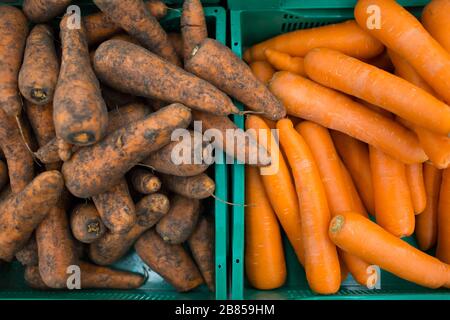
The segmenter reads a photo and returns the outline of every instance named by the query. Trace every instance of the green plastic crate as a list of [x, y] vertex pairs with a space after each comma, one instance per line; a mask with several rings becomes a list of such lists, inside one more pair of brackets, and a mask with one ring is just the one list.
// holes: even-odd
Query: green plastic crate
[[[232, 249], [231, 299], [310, 299], [314, 300], [337, 299], [450, 299], [450, 291], [445, 289], [433, 290], [424, 288], [398, 278], [385, 271], [381, 271], [381, 290], [371, 290], [357, 284], [351, 276], [345, 281], [341, 289], [337, 294], [328, 296], [318, 295], [314, 293], [309, 289], [303, 269], [298, 261], [292, 248], [283, 234], [288, 276], [284, 286], [275, 290], [258, 290], [251, 287], [247, 282], [244, 269], [244, 252], [245, 248], [244, 237], [245, 222], [244, 217], [244, 208], [240, 206], [233, 206], [231, 215], [232, 223], [231, 237]], [[353, 18], [353, 8], [348, 6], [356, 1], [344, 1], [339, 8], [319, 9], [313, 5], [311, 9], [284, 9], [277, 7], [260, 10], [256, 10], [257, 6], [250, 10], [243, 9], [237, 10], [231, 10], [231, 44], [233, 51], [241, 57], [245, 49], [252, 45], [276, 35], [294, 30], [315, 27], [338, 22]], [[234, 164], [232, 170], [232, 202], [239, 204], [245, 203], [245, 177], [244, 164]], [[309, 3], [320, 4], [332, 3], [336, 5], [339, 1], [294, 1], [299, 6], [303, 8]], [[235, 116], [235, 123], [242, 128], [245, 122], [242, 116]], [[229, 6], [244, 4], [237, 0], [229, 0]], [[417, 16], [421, 12], [420, 8], [411, 9]], [[408, 238], [407, 241], [415, 246], [414, 238]], [[276, 2], [262, 0], [257, 2], [265, 4]], [[293, 3], [293, 1], [276, 1], [278, 3]], [[407, 1], [415, 4], [418, 1]]]
[[[23, 268], [17, 261], [9, 264], [0, 265], [0, 300], [13, 299], [83, 299], [94, 300], [111, 299], [134, 300], [173, 300], [177, 299], [196, 300], [215, 299], [222, 300], [227, 299], [227, 265], [228, 243], [228, 209], [226, 203], [210, 199], [206, 209], [215, 215], [215, 256], [216, 290], [215, 294], [208, 291], [206, 284], [188, 293], [178, 293], [171, 285], [166, 282], [157, 274], [149, 269], [134, 252], [130, 252], [127, 256], [113, 266], [119, 269], [143, 273], [145, 268], [149, 275], [148, 281], [138, 290], [105, 290], [41, 291], [30, 289], [25, 283], [23, 277]], [[226, 41], [226, 11], [220, 7], [206, 7], [205, 12], [208, 28], [209, 36], [223, 43]], [[209, 174], [215, 177], [216, 187], [215, 195], [221, 199], [228, 199], [228, 179], [227, 166], [223, 164], [217, 164], [209, 170]], [[167, 31], [179, 31], [180, 10], [170, 10], [167, 17], [160, 21]], [[80, 5], [82, 14], [88, 14], [97, 10], [91, 1], [81, 0], [73, 3]], [[20, 6], [23, 1], [15, 1], [14, 5]]]

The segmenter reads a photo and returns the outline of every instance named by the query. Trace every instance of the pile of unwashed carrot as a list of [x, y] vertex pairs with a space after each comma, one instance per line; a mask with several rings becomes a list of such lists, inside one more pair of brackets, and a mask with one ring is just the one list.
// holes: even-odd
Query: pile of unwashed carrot
[[[222, 44], [209, 38], [203, 9], [199, 0], [184, 0], [181, 17], [181, 33], [167, 34], [158, 21], [168, 12], [164, 2], [157, 0], [93, 1], [100, 11], [87, 16], [80, 16], [69, 0], [24, 0], [22, 9], [0, 5], [0, 148], [6, 161], [0, 161], [1, 194], [0, 199], [0, 264], [18, 259], [25, 267], [25, 278], [30, 287], [61, 289], [67, 287], [68, 280], [74, 281], [78, 265], [81, 274], [81, 288], [138, 288], [146, 282], [146, 276], [108, 268], [133, 248], [146, 264], [180, 291], [188, 291], [204, 283], [214, 291], [214, 224], [212, 215], [203, 215], [201, 200], [214, 195], [215, 182], [205, 173], [209, 165], [203, 162], [179, 163], [172, 157], [183, 151], [194, 161], [198, 147], [202, 155], [208, 144], [194, 138], [192, 120], [202, 121], [201, 130], [216, 129], [223, 134], [221, 148], [233, 157], [237, 147], [225, 143], [225, 130], [237, 128], [227, 115], [240, 112], [227, 94], [239, 99], [258, 111], [267, 110], [268, 118], [275, 119], [285, 115], [283, 105], [253, 75], [247, 65]], [[186, 141], [172, 141], [171, 136], [175, 129], [189, 128], [187, 136], [193, 142], [181, 148], [179, 144]], [[256, 146], [246, 143], [240, 160], [245, 161]], [[238, 81], [242, 72], [250, 79], [248, 88]], [[59, 21], [59, 33], [50, 26]], [[259, 90], [259, 95], [252, 95], [253, 90]]]
[[[246, 243], [245, 266], [250, 284], [259, 289], [272, 289], [282, 286], [286, 278], [286, 266], [280, 230], [280, 224], [304, 268], [309, 286], [315, 292], [321, 294], [335, 294], [349, 273], [360, 285], [373, 287], [377, 280], [373, 273], [375, 265], [404, 279], [429, 288], [450, 287], [450, 118], [450, 0], [433, 0], [425, 7], [420, 21], [393, 0], [359, 0], [354, 10], [355, 20], [283, 34], [250, 47], [244, 52], [244, 58], [254, 73], [285, 106], [288, 116], [275, 122], [253, 114], [246, 119], [246, 129], [266, 130], [260, 139], [271, 153], [275, 173], [265, 174], [257, 168], [248, 166], [246, 174]], [[419, 250], [400, 238], [414, 234]], [[278, 129], [279, 145], [276, 138], [269, 129]]]

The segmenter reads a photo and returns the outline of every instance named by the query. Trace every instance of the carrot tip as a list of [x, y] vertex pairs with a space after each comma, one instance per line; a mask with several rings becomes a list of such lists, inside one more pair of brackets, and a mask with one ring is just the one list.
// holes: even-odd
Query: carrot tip
[[341, 215], [337, 215], [339, 216], [334, 217], [331, 222], [330, 225], [330, 230], [332, 233], [336, 233], [340, 231], [344, 225], [345, 221], [345, 218]]

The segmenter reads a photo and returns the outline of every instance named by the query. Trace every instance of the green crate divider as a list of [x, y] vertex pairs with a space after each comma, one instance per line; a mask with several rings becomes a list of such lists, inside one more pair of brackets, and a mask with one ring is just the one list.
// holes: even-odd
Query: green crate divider
[[[347, 8], [353, 8], [357, 2], [357, 0], [244, 0], [227, 0], [227, 5], [230, 10], [249, 10], [272, 9], [324, 9]], [[431, 0], [397, 0], [398, 3], [412, 7], [413, 6], [423, 6]]]
[[[146, 265], [133, 250], [117, 263], [112, 266], [122, 270], [127, 270], [142, 273], [146, 271], [149, 275], [148, 281], [140, 288], [136, 290], [85, 290], [63, 291], [56, 290], [42, 291], [30, 289], [25, 283], [23, 277], [23, 268], [17, 261], [10, 264], [0, 264], [0, 300], [17, 299], [36, 299], [40, 300], [51, 299], [114, 300], [201, 300], [212, 299], [223, 300], [227, 299], [228, 290], [227, 269], [228, 242], [228, 206], [222, 201], [209, 199], [206, 210], [215, 215], [215, 256], [216, 290], [215, 294], [208, 291], [206, 284], [188, 293], [179, 293]], [[221, 7], [205, 7], [205, 12], [208, 28], [209, 36], [225, 44], [226, 40], [226, 11]], [[218, 161], [209, 171], [210, 175], [215, 177], [216, 187], [215, 195], [221, 199], [228, 199], [228, 170], [224, 161]], [[170, 10], [167, 16], [160, 22], [167, 31], [179, 31], [180, 25], [179, 20], [181, 12], [176, 10]], [[82, 0], [73, 2], [81, 7], [82, 14], [89, 14], [97, 10], [92, 1]], [[224, 158], [223, 153], [218, 153], [217, 159]], [[15, 5], [19, 6], [23, 1], [15, 1]]]
[[[381, 289], [371, 290], [358, 284], [351, 276], [345, 281], [337, 294], [326, 296], [316, 294], [309, 289], [304, 272], [290, 244], [283, 233], [283, 237], [288, 275], [284, 286], [275, 290], [258, 290], [251, 287], [247, 282], [244, 270], [245, 232], [244, 210], [243, 206], [233, 206], [231, 215], [232, 223], [231, 239], [232, 243], [231, 288], [231, 298], [236, 300], [249, 299], [265, 299], [319, 300], [334, 299], [342, 300], [361, 299], [365, 300], [372, 299], [392, 300], [403, 299], [441, 299], [450, 300], [450, 291], [445, 289], [433, 290], [421, 287], [401, 279], [385, 271], [381, 271]], [[326, 9], [276, 9], [252, 10], [231, 10], [231, 47], [236, 54], [241, 57], [244, 50], [254, 44], [279, 34], [294, 30], [315, 27], [338, 22], [353, 18], [353, 8]], [[232, 168], [232, 202], [239, 204], [245, 203], [245, 175], [244, 164], [234, 164]], [[243, 128], [244, 124], [242, 116], [235, 116], [234, 120], [239, 127]], [[421, 8], [411, 8], [412, 12], [417, 16], [420, 16]], [[414, 237], [406, 238], [409, 243], [416, 245]], [[238, 107], [242, 110], [242, 105], [237, 103]]]

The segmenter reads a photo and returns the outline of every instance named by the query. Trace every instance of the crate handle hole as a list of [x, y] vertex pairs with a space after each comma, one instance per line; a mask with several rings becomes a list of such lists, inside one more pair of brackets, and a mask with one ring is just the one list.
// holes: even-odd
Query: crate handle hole
[[213, 11], [216, 13], [219, 11], [216, 9]]
[[233, 46], [234, 44], [234, 46], [238, 46], [238, 42], [234, 42]]
[[218, 267], [220, 270], [222, 266], [221, 265], [220, 263], [218, 266]]
[[240, 260], [238, 259], [236, 259], [236, 263], [240, 263]]

